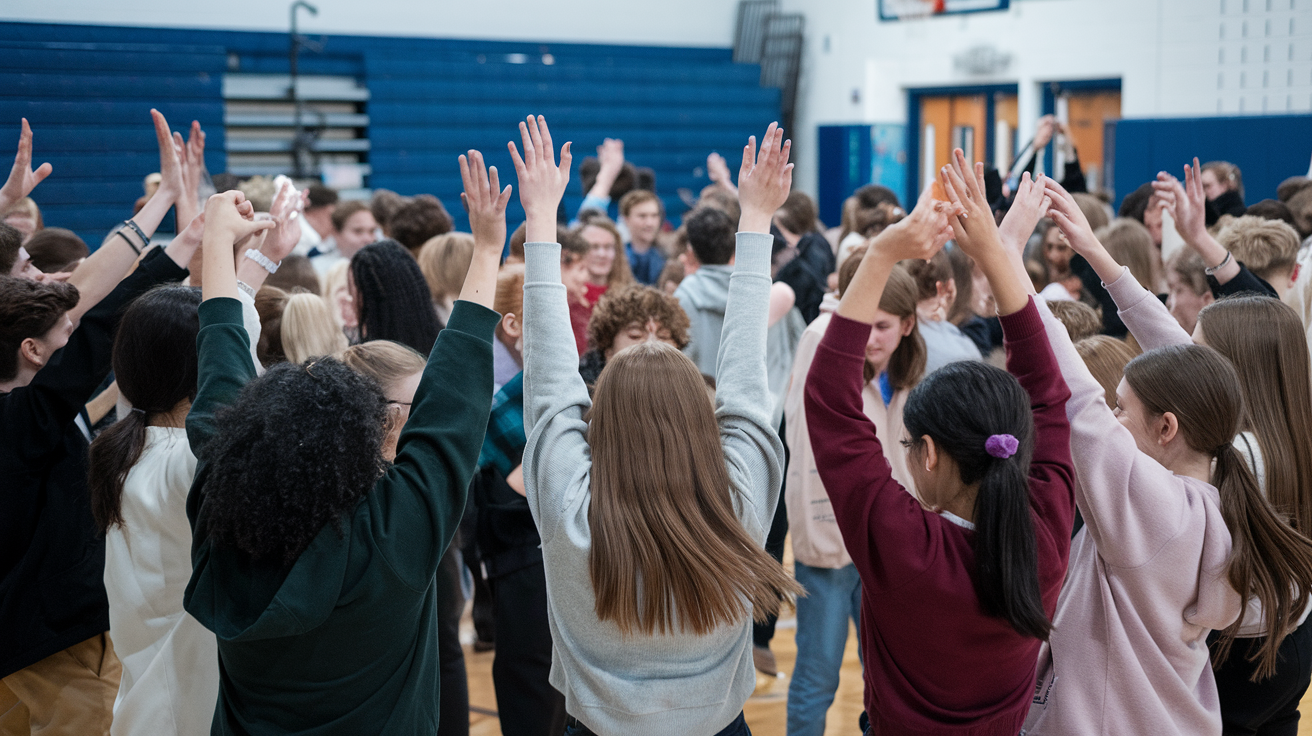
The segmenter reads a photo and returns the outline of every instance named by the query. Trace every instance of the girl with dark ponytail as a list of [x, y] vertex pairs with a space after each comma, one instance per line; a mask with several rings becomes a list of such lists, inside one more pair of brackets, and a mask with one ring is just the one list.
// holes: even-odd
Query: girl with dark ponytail
[[[1297, 314], [1274, 298], [1232, 296], [1201, 311], [1192, 340], [1155, 297], [1141, 286], [1097, 241], [1067, 193], [1050, 184], [1055, 219], [1102, 280], [1129, 330], [1148, 353], [1127, 365], [1118, 400], [1121, 417], [1134, 417], [1136, 406], [1144, 416], [1130, 423], [1141, 450], [1166, 468], [1204, 483], [1203, 506], [1186, 501], [1188, 509], [1219, 507], [1204, 519], [1172, 515], [1171, 505], [1141, 509], [1158, 520], [1175, 518], [1180, 526], [1163, 525], [1153, 533], [1187, 540], [1190, 529], [1224, 542], [1224, 564], [1205, 556], [1201, 572], [1186, 567], [1184, 558], [1153, 554], [1162, 564], [1139, 569], [1144, 598], [1122, 596], [1123, 613], [1161, 622], [1161, 604], [1172, 599], [1186, 614], [1182, 631], [1158, 632], [1155, 642], [1183, 642], [1186, 657], [1171, 656], [1195, 697], [1171, 697], [1164, 694], [1179, 687], [1145, 660], [1134, 662], [1143, 675], [1117, 678], [1127, 686], [1120, 698], [1125, 726], [1155, 732], [1293, 733], [1312, 660], [1312, 627], [1306, 626], [1312, 588], [1312, 542], [1306, 538], [1312, 492], [1305, 480], [1312, 472], [1302, 456], [1312, 434], [1307, 351]], [[1204, 231], [1196, 168], [1187, 170], [1189, 193], [1172, 180], [1166, 188], [1177, 211], [1177, 229]], [[1145, 684], [1153, 682], [1175, 723], [1146, 724], [1136, 705]], [[1169, 417], [1177, 425], [1175, 445], [1188, 449], [1169, 454], [1170, 439], [1160, 436], [1150, 442], [1139, 436]], [[1209, 619], [1205, 601], [1223, 596], [1228, 605], [1243, 600], [1243, 610], [1226, 608], [1227, 616]], [[1109, 544], [1124, 547], [1135, 535], [1121, 524]], [[1166, 489], [1156, 486], [1150, 498], [1159, 503], [1184, 503], [1184, 497], [1159, 497]], [[1179, 458], [1193, 453], [1195, 467], [1191, 471]], [[1059, 667], [1063, 659], [1055, 641], [1052, 652]], [[1086, 488], [1098, 485], [1081, 471]], [[1102, 700], [1085, 708], [1108, 710]], [[1150, 617], [1133, 609], [1156, 609]], [[1212, 647], [1209, 664], [1203, 638]], [[1196, 353], [1204, 343], [1216, 349]], [[1211, 355], [1214, 367], [1198, 355]], [[1053, 733], [1071, 731], [1059, 724]]]
[[127, 306], [115, 336], [111, 363], [122, 395], [133, 408], [92, 442], [89, 449], [89, 490], [93, 516], [105, 536], [105, 588], [109, 601], [110, 634], [124, 671], [114, 715], [115, 734], [164, 734], [195, 733], [208, 730], [218, 692], [218, 667], [215, 637], [182, 609], [184, 590], [191, 573], [190, 553], [192, 537], [185, 506], [197, 461], [188, 444], [184, 421], [198, 387], [196, 342], [199, 326], [200, 288], [162, 285], [144, 294]]
[[[1073, 472], [1065, 405], [1068, 396], [1025, 279], [1013, 270], [985, 197], [982, 168], [972, 176], [945, 171], [943, 184], [954, 194], [952, 204], [932, 199], [927, 191], [909, 217], [886, 229], [871, 243], [822, 340], [807, 379], [805, 405], [812, 450], [845, 544], [861, 577], [866, 704], [873, 733], [1019, 733], [1030, 705], [1040, 644], [1047, 639], [1065, 572], [1074, 515]], [[863, 410], [861, 391], [865, 348], [888, 275], [900, 260], [931, 258], [950, 236], [980, 265], [993, 288], [1005, 337], [1008, 372], [977, 362], [951, 363], [923, 379], [911, 392], [903, 411], [907, 465], [920, 500], [894, 479], [883, 445]]]

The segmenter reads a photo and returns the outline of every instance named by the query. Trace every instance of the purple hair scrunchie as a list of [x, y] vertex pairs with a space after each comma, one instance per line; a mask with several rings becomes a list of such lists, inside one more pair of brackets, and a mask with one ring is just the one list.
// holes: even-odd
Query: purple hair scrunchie
[[991, 436], [986, 440], [985, 448], [989, 455], [1001, 459], [1006, 459], [1011, 457], [1016, 454], [1019, 446], [1019, 442], [1016, 437], [1010, 434], [996, 434]]

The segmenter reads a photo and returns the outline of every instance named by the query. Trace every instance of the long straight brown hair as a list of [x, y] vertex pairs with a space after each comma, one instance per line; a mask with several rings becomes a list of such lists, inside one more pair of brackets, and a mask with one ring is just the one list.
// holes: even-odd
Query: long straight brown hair
[[800, 586], [748, 535], [735, 514], [730, 481], [714, 411], [697, 367], [676, 348], [652, 341], [621, 351], [609, 360], [597, 380], [588, 433], [592, 456], [589, 520], [592, 537], [589, 565], [598, 619], [613, 621], [623, 633], [648, 635], [688, 631], [700, 635], [745, 619], [749, 607], [758, 621], [778, 612], [782, 597], [802, 592]]
[[[879, 309], [904, 320], [909, 319], [914, 323], [911, 332], [902, 338], [890, 358], [886, 369], [891, 387], [895, 390], [910, 390], [923, 378], [927, 360], [927, 349], [920, 333], [916, 313], [919, 291], [918, 285], [903, 263], [898, 264], [891, 270], [879, 303]], [[838, 295], [840, 299], [844, 295], [865, 255], [867, 247], [863, 245], [854, 249], [839, 270], [838, 281]], [[876, 378], [874, 366], [867, 360], [863, 367], [863, 379], [868, 383]]]
[[1198, 316], [1204, 341], [1230, 360], [1237, 371], [1247, 411], [1244, 426], [1256, 436], [1264, 467], [1266, 497], [1278, 511], [1287, 515], [1292, 526], [1305, 535], [1312, 535], [1312, 372], [1303, 324], [1297, 313], [1285, 303], [1269, 297], [1242, 296], [1222, 300], [1205, 307]]
[[[1170, 412], [1176, 416], [1180, 433], [1190, 449], [1215, 457], [1212, 483], [1219, 491], [1222, 512], [1233, 541], [1227, 574], [1231, 585], [1245, 601], [1255, 596], [1261, 603], [1267, 636], [1251, 645], [1246, 658], [1256, 664], [1253, 682], [1274, 675], [1281, 644], [1286, 634], [1292, 631], [1312, 592], [1312, 541], [1300, 534], [1281, 517], [1263, 495], [1255, 478], [1232, 442], [1245, 412], [1238, 374], [1230, 361], [1209, 346], [1177, 345], [1149, 351], [1131, 361], [1125, 368], [1125, 380], [1150, 414], [1159, 415]], [[1217, 663], [1226, 660], [1243, 616], [1223, 631], [1214, 654]]]

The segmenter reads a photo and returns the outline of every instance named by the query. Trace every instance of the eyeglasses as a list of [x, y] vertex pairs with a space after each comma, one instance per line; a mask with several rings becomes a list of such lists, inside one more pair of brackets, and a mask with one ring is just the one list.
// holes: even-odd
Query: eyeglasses
[[405, 402], [394, 400], [389, 400], [386, 402], [390, 405], [395, 405], [409, 408], [412, 406], [412, 402]]

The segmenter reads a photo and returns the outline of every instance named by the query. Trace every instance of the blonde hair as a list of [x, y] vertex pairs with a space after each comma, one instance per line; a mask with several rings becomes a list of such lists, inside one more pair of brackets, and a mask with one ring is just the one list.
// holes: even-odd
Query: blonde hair
[[355, 371], [374, 379], [385, 391], [400, 381], [424, 370], [427, 363], [422, 355], [408, 346], [388, 340], [375, 340], [346, 348], [341, 357], [342, 362]]
[[1126, 365], [1140, 353], [1125, 342], [1106, 335], [1095, 335], [1074, 342], [1074, 346], [1089, 371], [1103, 388], [1105, 401], [1113, 411], [1117, 406], [1116, 390], [1123, 376]]
[[343, 322], [340, 312], [337, 307], [335, 293], [347, 288], [350, 263], [349, 259], [345, 259], [333, 265], [322, 278], [322, 289], [321, 296], [330, 307], [330, 312], [335, 325], [341, 330], [347, 327]]
[[321, 297], [301, 290], [289, 296], [283, 309], [280, 329], [282, 346], [289, 362], [298, 364], [312, 358], [334, 355], [345, 349], [348, 343], [343, 333], [334, 322], [331, 311]]
[[1100, 334], [1103, 328], [1102, 320], [1097, 311], [1088, 305], [1078, 301], [1057, 300], [1048, 302], [1049, 309], [1057, 319], [1066, 329], [1072, 342], [1077, 343], [1082, 340]]
[[450, 232], [430, 238], [418, 251], [417, 261], [430, 290], [433, 303], [449, 310], [461, 291], [471, 262], [475, 245], [474, 237], [469, 233]]
[[1095, 236], [1116, 262], [1128, 267], [1133, 276], [1144, 288], [1156, 294], [1156, 267], [1154, 261], [1154, 246], [1151, 235], [1145, 226], [1136, 220], [1125, 218], [1117, 218], [1108, 225], [1095, 231]]
[[1259, 277], [1266, 278], [1282, 271], [1292, 269], [1295, 264], [1300, 244], [1299, 234], [1285, 222], [1244, 215], [1231, 221], [1220, 230], [1216, 238], [1221, 245], [1233, 253], [1234, 258], [1243, 262], [1246, 267]]

